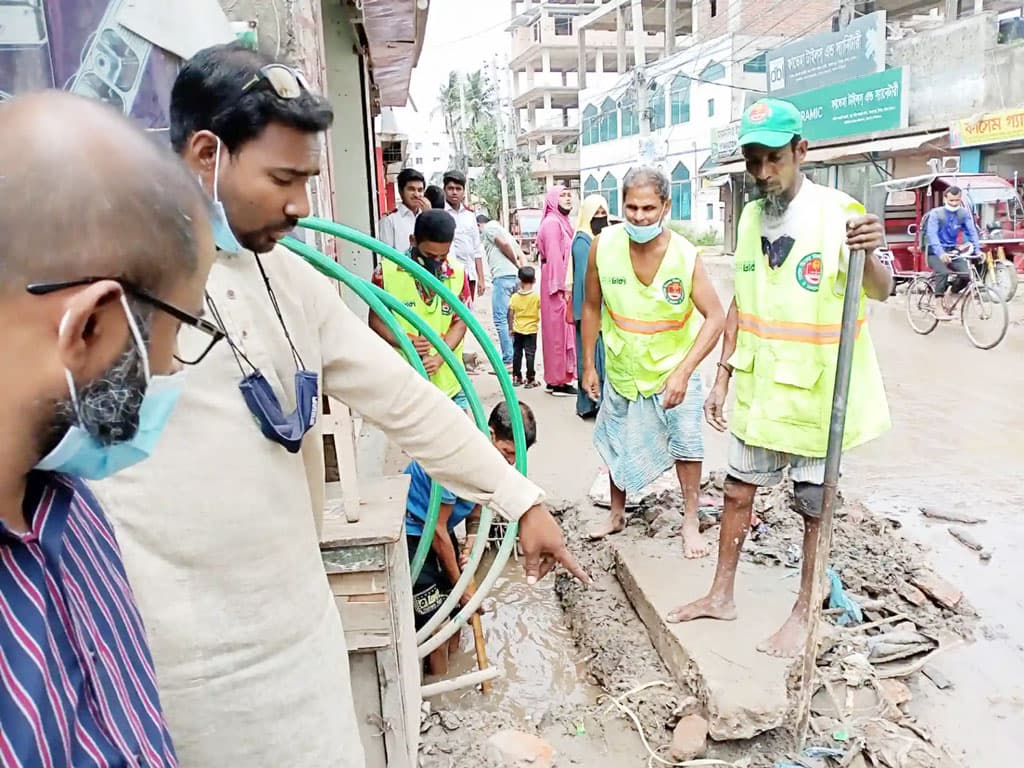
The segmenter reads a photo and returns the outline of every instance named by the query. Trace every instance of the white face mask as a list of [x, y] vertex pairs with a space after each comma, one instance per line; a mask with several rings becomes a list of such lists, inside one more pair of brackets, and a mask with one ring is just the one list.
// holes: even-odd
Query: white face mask
[[242, 251], [243, 247], [237, 239], [232, 230], [222, 202], [219, 197], [219, 173], [222, 144], [221, 139], [217, 137], [217, 151], [215, 161], [215, 172], [213, 184], [211, 212], [211, 222], [216, 246], [223, 251], [234, 254]]
[[960, 203], [952, 204], [948, 203], [945, 203], [945, 208], [949, 211], [955, 211], [962, 207]]

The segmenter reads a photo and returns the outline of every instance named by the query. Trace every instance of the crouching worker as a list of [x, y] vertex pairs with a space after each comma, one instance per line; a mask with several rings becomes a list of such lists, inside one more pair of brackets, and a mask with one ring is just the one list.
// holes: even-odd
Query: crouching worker
[[[461, 575], [459, 545], [455, 530], [467, 518], [479, 516], [479, 506], [444, 490], [430, 550], [413, 587], [415, 626], [418, 631], [430, 621], [448, 597]], [[411, 563], [420, 543], [428, 510], [432, 481], [419, 464], [413, 461], [403, 472], [411, 477], [407, 500], [406, 533], [409, 556]], [[492, 410], [488, 422], [492, 442], [510, 464], [515, 464], [516, 454], [513, 437], [511, 413], [507, 403], [502, 402]], [[449, 653], [457, 650], [461, 634], [455, 633], [447, 645], [442, 645], [427, 658], [427, 673], [434, 675], [447, 674]], [[519, 403], [524, 428], [526, 449], [530, 448], [536, 441], [536, 424], [533, 412], [527, 405]], [[474, 589], [467, 589], [460, 600], [460, 607], [466, 605], [474, 594]]]

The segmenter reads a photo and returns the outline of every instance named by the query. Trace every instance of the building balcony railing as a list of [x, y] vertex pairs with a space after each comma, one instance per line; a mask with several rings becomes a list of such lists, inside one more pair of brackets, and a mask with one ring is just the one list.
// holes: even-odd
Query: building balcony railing
[[578, 152], [567, 153], [563, 152], [549, 152], [531, 162], [531, 175], [538, 176], [578, 174], [580, 166], [580, 156]]

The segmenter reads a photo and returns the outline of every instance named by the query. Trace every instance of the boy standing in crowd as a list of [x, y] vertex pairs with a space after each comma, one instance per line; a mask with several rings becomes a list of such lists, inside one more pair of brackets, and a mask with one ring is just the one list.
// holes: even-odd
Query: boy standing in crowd
[[526, 369], [525, 388], [533, 388], [537, 386], [535, 375], [535, 360], [540, 319], [540, 296], [535, 290], [535, 268], [523, 265], [518, 272], [518, 290], [511, 298], [509, 304], [509, 325], [513, 331], [513, 383], [517, 386], [524, 385], [522, 370], [524, 354], [526, 359]]

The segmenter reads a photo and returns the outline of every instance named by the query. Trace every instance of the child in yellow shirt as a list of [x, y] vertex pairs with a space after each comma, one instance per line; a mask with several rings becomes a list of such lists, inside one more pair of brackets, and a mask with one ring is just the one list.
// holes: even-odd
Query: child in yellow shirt
[[[527, 389], [538, 387], [535, 371], [535, 361], [537, 346], [537, 337], [540, 321], [540, 296], [534, 289], [536, 275], [534, 267], [524, 266], [519, 269], [518, 276], [519, 283], [517, 292], [511, 297], [509, 305], [509, 326], [512, 330], [513, 344], [513, 385], [518, 386], [524, 385]], [[526, 373], [525, 386], [522, 374], [522, 365], [525, 354]]]

